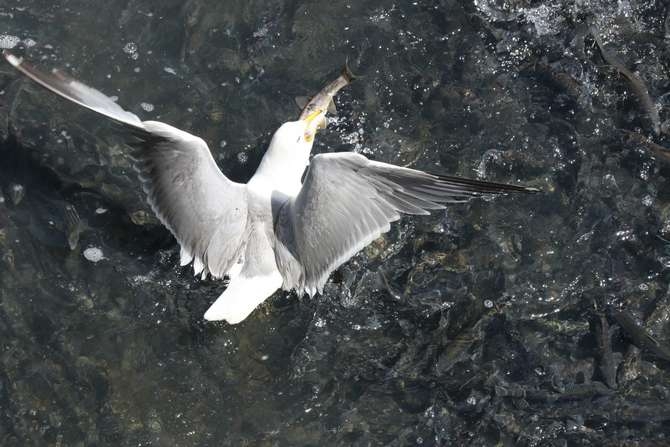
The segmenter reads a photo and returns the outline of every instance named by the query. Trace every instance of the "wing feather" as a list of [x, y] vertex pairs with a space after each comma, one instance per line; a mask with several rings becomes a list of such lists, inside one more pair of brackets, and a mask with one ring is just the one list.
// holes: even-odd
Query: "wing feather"
[[277, 263], [284, 279], [283, 288], [311, 294], [321, 290], [331, 272], [390, 228], [390, 223], [400, 218], [400, 214], [428, 214], [432, 210], [444, 208], [445, 204], [465, 201], [485, 195], [519, 192], [536, 192], [534, 188], [437, 175], [369, 160], [360, 154], [351, 153], [320, 154], [313, 158], [299, 194], [281, 207], [275, 228], [276, 240], [275, 254]]
[[151, 208], [159, 219], [173, 234], [181, 246], [180, 263], [186, 265], [192, 262], [195, 273], [205, 275], [209, 273], [216, 277], [224, 276], [239, 257], [244, 247], [247, 223], [247, 186], [229, 180], [218, 168], [207, 145], [202, 139], [164, 123], [153, 121], [142, 122], [136, 115], [125, 110], [114, 101], [102, 93], [58, 71], [47, 73], [41, 71], [5, 50], [2, 54], [10, 64], [31, 79], [49, 90], [72, 102], [102, 115], [118, 123], [138, 140], [128, 144], [136, 148], [136, 169]]

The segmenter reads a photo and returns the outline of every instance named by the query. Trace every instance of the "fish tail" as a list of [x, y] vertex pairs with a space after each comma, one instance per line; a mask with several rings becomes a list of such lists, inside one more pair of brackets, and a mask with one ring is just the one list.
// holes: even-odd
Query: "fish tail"
[[341, 72], [341, 76], [349, 83], [356, 79], [358, 76], [355, 75], [351, 70], [349, 66], [349, 62], [348, 58], [347, 58]]

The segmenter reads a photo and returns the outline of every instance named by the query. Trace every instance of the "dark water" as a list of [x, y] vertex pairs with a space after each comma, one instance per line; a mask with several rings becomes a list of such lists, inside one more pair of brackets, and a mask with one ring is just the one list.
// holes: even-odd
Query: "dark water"
[[[314, 93], [348, 60], [362, 77], [338, 97], [339, 118], [317, 140], [314, 151], [355, 150], [375, 159], [440, 172], [537, 186], [543, 194], [458, 205], [426, 218], [408, 218], [334, 274], [323, 295], [310, 300], [279, 292], [240, 326], [204, 323], [202, 315], [224, 286], [220, 282], [195, 280], [188, 268], [179, 268], [177, 244], [147, 211], [127, 153], [113, 127], [24, 81], [6, 64], [0, 65], [0, 297], [0, 446], [178, 446], [463, 445], [665, 445], [670, 434], [670, 294], [670, 202], [667, 130], [670, 26], [662, 1], [357, 1], [87, 1], [5, 0], [0, 6], [0, 43], [46, 68], [60, 67], [109, 94], [143, 118], [160, 119], [204, 137], [225, 174], [240, 182], [250, 178], [275, 128], [298, 115], [292, 98]], [[659, 117], [640, 99], [646, 88]], [[72, 224], [73, 208], [82, 220]]]

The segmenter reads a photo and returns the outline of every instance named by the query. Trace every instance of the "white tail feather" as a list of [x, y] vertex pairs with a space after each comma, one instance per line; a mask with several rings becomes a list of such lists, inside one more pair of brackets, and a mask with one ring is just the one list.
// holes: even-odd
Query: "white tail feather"
[[231, 279], [229, 286], [207, 311], [204, 316], [205, 320], [213, 321], [224, 320], [231, 324], [236, 324], [244, 320], [255, 308], [269, 297], [278, 289], [281, 287], [283, 280], [279, 272], [276, 271], [268, 275], [260, 276], [255, 276], [251, 278], [241, 275]]

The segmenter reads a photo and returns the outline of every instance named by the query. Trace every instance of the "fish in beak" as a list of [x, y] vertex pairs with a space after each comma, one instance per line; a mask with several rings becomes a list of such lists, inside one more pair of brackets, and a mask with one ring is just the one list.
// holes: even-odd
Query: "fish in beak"
[[356, 78], [346, 63], [339, 76], [334, 80], [329, 83], [316, 95], [310, 99], [301, 99], [302, 111], [299, 119], [307, 123], [306, 127], [305, 138], [307, 142], [312, 142], [317, 131], [326, 127], [326, 115], [328, 112], [332, 113], [336, 112], [333, 100], [338, 91], [352, 82]]

